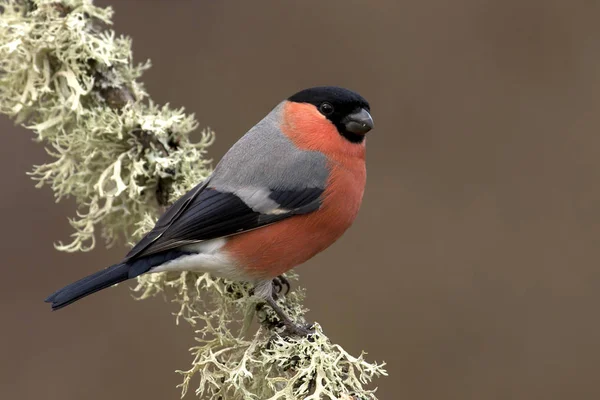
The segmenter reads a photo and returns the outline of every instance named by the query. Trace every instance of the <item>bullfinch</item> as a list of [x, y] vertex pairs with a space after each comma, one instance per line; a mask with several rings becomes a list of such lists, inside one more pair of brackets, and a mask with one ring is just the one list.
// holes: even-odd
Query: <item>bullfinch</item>
[[306, 261], [332, 244], [352, 225], [361, 204], [366, 181], [365, 136], [373, 127], [369, 103], [360, 95], [347, 89], [328, 86], [302, 90], [277, 105], [269, 114], [246, 133], [225, 155], [208, 178], [176, 201], [158, 220], [153, 229], [134, 246], [121, 262], [88, 276], [57, 291], [45, 300], [55, 311], [97, 291], [143, 274], [170, 271], [210, 272], [214, 276], [254, 283], [254, 293], [271, 306], [291, 334], [306, 334], [309, 330], [295, 324], [276, 303], [273, 296], [273, 281], [285, 272]]

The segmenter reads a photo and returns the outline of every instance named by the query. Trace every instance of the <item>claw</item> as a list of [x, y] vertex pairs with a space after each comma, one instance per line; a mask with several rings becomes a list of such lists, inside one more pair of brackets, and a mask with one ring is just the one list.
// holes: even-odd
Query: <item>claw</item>
[[286, 287], [285, 291], [284, 296], [288, 296], [287, 295], [290, 291], [291, 287], [290, 283], [288, 279], [282, 275], [276, 277], [272, 279], [273, 285], [273, 289], [274, 294], [281, 294], [283, 290], [284, 285]]
[[273, 282], [273, 294], [280, 294], [283, 288], [281, 283], [278, 278], [274, 278], [272, 282]]
[[284, 295], [287, 296], [287, 295], [291, 289], [291, 285], [289, 281], [285, 276], [281, 275], [278, 277], [283, 290], [283, 286], [286, 286], [286, 290]]

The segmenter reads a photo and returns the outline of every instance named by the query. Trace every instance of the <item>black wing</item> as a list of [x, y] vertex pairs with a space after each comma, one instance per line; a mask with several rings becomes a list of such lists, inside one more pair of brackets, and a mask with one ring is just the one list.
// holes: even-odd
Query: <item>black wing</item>
[[177, 201], [160, 217], [155, 226], [127, 255], [124, 261], [128, 261], [141, 257], [175, 248], [183, 245], [232, 235], [264, 226], [287, 218], [296, 215], [309, 213], [318, 209], [320, 205], [320, 199], [323, 189], [317, 188], [306, 188], [297, 190], [271, 191], [269, 198], [275, 201], [281, 207], [267, 214], [255, 211], [236, 195], [232, 193], [222, 192], [208, 186], [208, 181], [193, 189]]

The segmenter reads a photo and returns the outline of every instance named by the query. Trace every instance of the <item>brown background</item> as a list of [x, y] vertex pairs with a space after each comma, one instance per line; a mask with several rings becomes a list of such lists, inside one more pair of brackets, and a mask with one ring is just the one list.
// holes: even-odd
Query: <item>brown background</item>
[[[387, 360], [391, 377], [378, 380], [380, 399], [600, 399], [599, 367], [600, 233], [600, 24], [600, 3], [591, 1], [508, 0], [366, 1], [119, 1], [102, 0], [116, 8], [116, 31], [133, 36], [136, 61], [152, 58], [154, 66], [143, 79], [156, 102], [184, 106], [219, 134], [210, 154], [218, 160], [230, 145], [278, 102], [303, 87], [332, 83], [356, 89], [371, 101], [376, 128], [369, 137], [368, 165], [369, 177], [364, 204], [356, 224], [339, 243], [301, 268], [302, 284], [309, 288], [310, 318], [321, 322], [332, 339], [354, 352], [369, 350], [369, 360]], [[159, 299], [134, 303], [125, 286], [103, 292], [55, 314], [41, 300], [54, 289], [119, 259], [124, 249], [69, 255], [56, 252], [51, 244], [71, 233], [65, 217], [74, 211], [70, 201], [54, 205], [50, 189], [35, 190], [25, 171], [47, 159], [41, 146], [30, 141], [32, 134], [1, 117], [2, 144], [2, 278], [0, 282], [0, 396], [4, 399], [177, 399], [179, 377], [172, 371], [189, 366], [188, 348], [193, 344], [189, 326], [176, 327], [169, 313], [174, 308]]]

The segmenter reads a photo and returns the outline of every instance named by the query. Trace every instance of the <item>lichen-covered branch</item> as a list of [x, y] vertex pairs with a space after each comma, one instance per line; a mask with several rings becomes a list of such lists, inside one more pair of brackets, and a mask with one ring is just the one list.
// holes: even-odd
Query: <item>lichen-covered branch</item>
[[137, 79], [150, 63], [133, 66], [130, 39], [115, 36], [114, 31], [100, 30], [101, 23], [109, 25], [112, 11], [95, 7], [90, 2], [81, 0], [47, 1], [29, 1], [5, 0], [0, 25], [0, 111], [36, 132], [38, 140], [44, 142], [55, 162], [36, 166], [31, 174], [39, 186], [50, 185], [57, 200], [70, 196], [74, 197], [79, 207], [77, 215], [70, 221], [75, 230], [72, 242], [57, 246], [64, 251], [91, 250], [95, 243], [95, 235], [98, 229], [109, 244], [124, 238], [131, 240], [133, 231], [142, 216], [155, 216], [159, 206], [184, 193], [192, 184], [205, 178], [211, 170], [204, 155], [213, 138], [212, 132], [204, 130], [202, 141], [193, 145], [187, 135], [198, 126], [192, 116], [166, 106], [160, 107], [144, 99], [148, 96]]
[[[35, 166], [31, 174], [39, 186], [51, 186], [57, 200], [72, 196], [78, 205], [77, 215], [69, 220], [75, 230], [69, 243], [58, 242], [57, 248], [64, 251], [86, 251], [94, 248], [96, 235], [100, 234], [108, 245], [121, 241], [134, 242], [150, 229], [163, 208], [206, 177], [212, 170], [205, 152], [214, 139], [214, 133], [205, 128], [198, 143], [191, 143], [188, 134], [198, 127], [193, 115], [152, 103], [138, 79], [149, 64], [133, 65], [130, 38], [116, 36], [108, 27], [111, 23], [112, 9], [95, 7], [90, 0], [0, 0], [0, 112], [35, 132], [38, 141], [44, 144], [52, 162]], [[257, 304], [248, 285], [191, 273], [153, 274], [140, 277], [135, 291], [140, 299], [163, 293], [179, 306], [175, 320], [184, 320], [197, 327], [196, 346], [191, 349], [194, 358], [191, 369], [183, 371], [182, 393], [186, 393], [194, 377], [200, 380], [195, 393], [202, 398], [215, 399], [302, 399], [375, 398], [374, 392], [363, 387], [374, 377], [385, 373], [381, 365], [368, 363], [362, 357], [354, 358], [327, 338], [317, 323], [315, 335], [302, 339], [282, 336], [280, 324], [270, 309]], [[305, 291], [298, 289], [287, 295], [280, 294], [280, 303], [295, 320], [303, 320], [306, 311], [302, 305]], [[259, 331], [252, 332], [251, 321], [258, 314]]]

